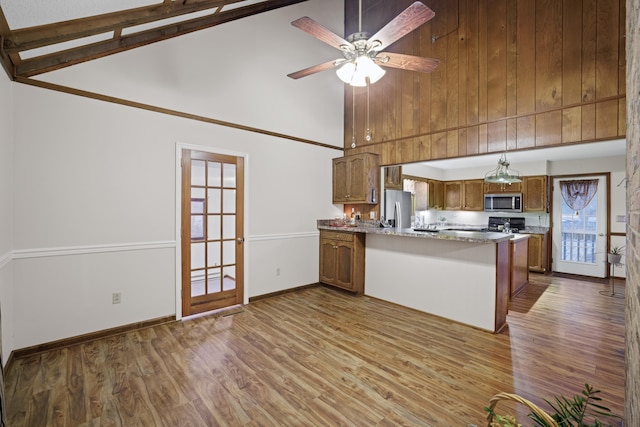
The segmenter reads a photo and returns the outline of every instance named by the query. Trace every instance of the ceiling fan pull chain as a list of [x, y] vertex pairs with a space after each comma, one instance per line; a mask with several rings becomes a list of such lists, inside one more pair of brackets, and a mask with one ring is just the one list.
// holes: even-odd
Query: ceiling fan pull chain
[[356, 148], [355, 126], [355, 88], [353, 87], [351, 88], [352, 94], [352, 139], [351, 148]]
[[367, 109], [366, 113], [367, 115], [366, 122], [366, 126], [365, 139], [368, 143], [372, 141], [372, 136], [370, 130], [370, 80], [367, 76], [366, 80], [367, 86]]

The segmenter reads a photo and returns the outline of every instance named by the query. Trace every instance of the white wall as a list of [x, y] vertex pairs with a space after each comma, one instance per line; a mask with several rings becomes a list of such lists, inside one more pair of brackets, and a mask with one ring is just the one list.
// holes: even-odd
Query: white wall
[[14, 311], [13, 294], [13, 272], [11, 260], [11, 254], [13, 235], [12, 229], [13, 221], [13, 181], [12, 177], [13, 169], [13, 114], [12, 110], [13, 94], [13, 84], [9, 79], [4, 71], [0, 69], [0, 200], [0, 317], [0, 337], [2, 341], [2, 364], [6, 363], [13, 346], [13, 315]]
[[[341, 211], [331, 203], [331, 159], [341, 155], [341, 151], [251, 132], [176, 117], [17, 84], [15, 92], [14, 216], [15, 348], [22, 348], [130, 323], [176, 314], [176, 203], [176, 148], [178, 144], [243, 154], [247, 157], [246, 256], [247, 297], [318, 282], [318, 235], [315, 219], [333, 217]], [[289, 21], [306, 14], [328, 26], [342, 27], [343, 2], [331, 0], [331, 9], [322, 1], [314, 0], [254, 17], [243, 32], [233, 23], [59, 71], [40, 79], [137, 101], [339, 146], [342, 142], [342, 86], [333, 73], [295, 81], [277, 76], [324, 61], [322, 43], [290, 26]], [[307, 42], [308, 50], [290, 49], [283, 35]], [[258, 66], [248, 72], [245, 57], [255, 54]], [[122, 292], [122, 304], [111, 305], [111, 293]], [[219, 54], [232, 44], [237, 50]], [[275, 20], [273, 32], [269, 20]]]

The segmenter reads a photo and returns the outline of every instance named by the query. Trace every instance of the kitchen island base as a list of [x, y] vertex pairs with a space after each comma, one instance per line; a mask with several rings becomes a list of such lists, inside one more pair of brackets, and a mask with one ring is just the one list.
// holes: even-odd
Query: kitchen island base
[[408, 238], [401, 236], [370, 234], [367, 238], [365, 275], [366, 279], [365, 294], [383, 300], [395, 303], [492, 332], [498, 332], [505, 326], [510, 294], [509, 251], [509, 242], [479, 243], [450, 240], [436, 240]]

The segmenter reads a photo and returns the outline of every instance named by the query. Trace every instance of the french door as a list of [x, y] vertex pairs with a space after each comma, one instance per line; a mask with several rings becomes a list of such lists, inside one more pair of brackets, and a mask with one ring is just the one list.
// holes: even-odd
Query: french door
[[601, 278], [606, 277], [607, 270], [606, 257], [606, 238], [608, 219], [607, 198], [607, 176], [603, 175], [554, 178], [553, 199], [553, 247], [552, 251], [553, 271]]
[[244, 164], [244, 159], [239, 157], [182, 149], [182, 216], [181, 220], [182, 274], [182, 315], [186, 316], [243, 303], [243, 258]]

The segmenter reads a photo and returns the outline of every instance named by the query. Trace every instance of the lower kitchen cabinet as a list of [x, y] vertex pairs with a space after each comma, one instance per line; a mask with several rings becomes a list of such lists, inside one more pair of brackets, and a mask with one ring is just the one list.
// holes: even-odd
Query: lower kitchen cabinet
[[537, 272], [544, 273], [546, 270], [547, 259], [546, 254], [546, 234], [530, 234], [528, 246], [529, 270], [533, 272]]
[[338, 287], [361, 295], [364, 291], [365, 255], [365, 233], [340, 232], [324, 230], [320, 230], [320, 263], [319, 282]]
[[528, 238], [523, 234], [516, 238], [510, 240], [510, 297], [513, 298], [515, 296], [525, 288], [529, 281], [529, 266], [528, 243], [529, 238]]

